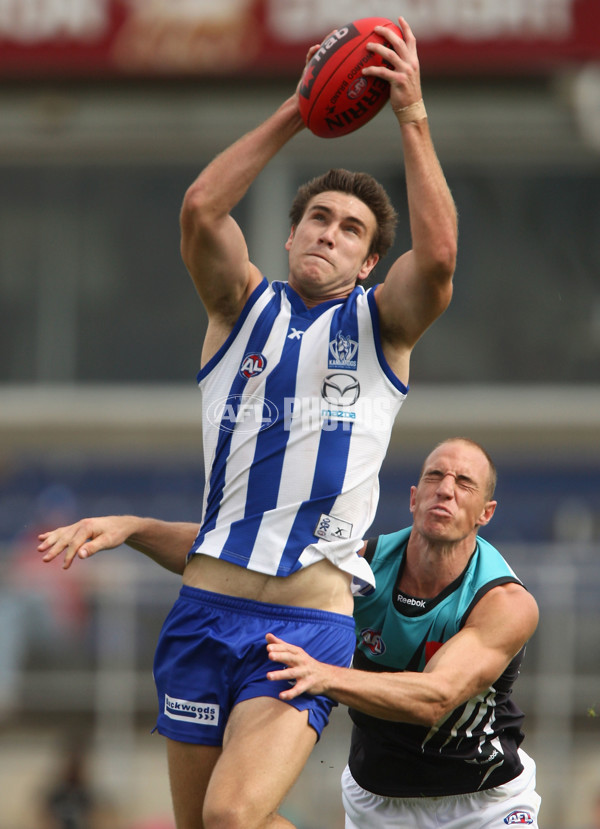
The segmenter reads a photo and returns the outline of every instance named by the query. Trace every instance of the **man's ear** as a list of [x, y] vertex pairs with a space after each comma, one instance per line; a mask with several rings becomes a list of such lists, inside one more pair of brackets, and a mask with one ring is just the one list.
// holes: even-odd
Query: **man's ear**
[[284, 248], [288, 251], [289, 251], [294, 237], [295, 230], [295, 226], [292, 226], [287, 240], [284, 246]]
[[416, 497], [417, 487], [413, 485], [410, 489], [410, 500], [409, 504], [410, 512], [414, 514], [415, 508], [415, 501]]
[[488, 524], [492, 518], [494, 514], [497, 505], [497, 501], [488, 501], [485, 505], [483, 510], [477, 523], [480, 526], [484, 526]]
[[369, 275], [376, 265], [379, 260], [379, 254], [373, 253], [366, 258], [357, 275], [357, 281], [364, 281]]

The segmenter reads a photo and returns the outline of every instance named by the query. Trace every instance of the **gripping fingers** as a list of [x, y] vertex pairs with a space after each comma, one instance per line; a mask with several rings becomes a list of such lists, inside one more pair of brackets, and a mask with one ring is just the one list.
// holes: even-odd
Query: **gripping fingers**
[[417, 102], [422, 98], [419, 63], [415, 38], [404, 18], [398, 18], [403, 33], [404, 39], [391, 29], [384, 27], [376, 27], [375, 31], [386, 38], [390, 44], [389, 48], [380, 44], [372, 43], [367, 44], [370, 50], [379, 54], [385, 62], [382, 66], [374, 65], [363, 68], [363, 74], [378, 77], [390, 83], [390, 90], [392, 109], [396, 111]]
[[[309, 48], [306, 57], [305, 66], [306, 67], [316, 52], [319, 50], [320, 46], [319, 44], [315, 44]], [[296, 94], [298, 94], [303, 82], [303, 72], [297, 84], [296, 90]]]
[[300, 685], [294, 674], [294, 670], [290, 668], [284, 668], [279, 670], [269, 671], [266, 675], [268, 680], [275, 681], [287, 681], [291, 687], [279, 693], [279, 698], [283, 700], [290, 700], [300, 695], [304, 691], [304, 687]]
[[410, 26], [404, 17], [400, 16], [398, 19], [399, 26], [402, 32], [403, 37], [405, 42], [411, 45], [415, 43], [416, 39], [414, 34]]
[[[403, 63], [410, 61], [411, 48], [407, 42], [395, 32], [387, 27], [377, 26], [375, 32], [388, 41], [388, 45], [376, 42], [371, 42], [367, 44], [367, 48], [371, 51], [377, 53], [387, 62], [399, 70], [403, 65]], [[376, 66], [369, 66], [364, 68], [364, 74], [371, 73], [371, 71], [380, 68]]]
[[320, 48], [320, 44], [313, 44], [309, 49], [307, 53], [306, 60], [306, 64], [308, 64], [312, 58]]

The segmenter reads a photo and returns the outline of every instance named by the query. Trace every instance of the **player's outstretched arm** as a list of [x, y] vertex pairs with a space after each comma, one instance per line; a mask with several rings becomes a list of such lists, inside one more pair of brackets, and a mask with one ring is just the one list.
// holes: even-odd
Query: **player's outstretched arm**
[[113, 549], [121, 545], [126, 544], [144, 554], [166, 569], [179, 574], [183, 573], [187, 554], [190, 550], [198, 530], [197, 524], [160, 521], [161, 520], [128, 515], [85, 518], [75, 523], [40, 534], [38, 549], [44, 562], [49, 562], [63, 556], [63, 569], [68, 569], [76, 558], [85, 559], [103, 550]]
[[[181, 255], [208, 314], [208, 327], [203, 346], [201, 363], [205, 365], [227, 339], [252, 291], [258, 286], [263, 278], [259, 270], [250, 260], [246, 242], [241, 229], [230, 213], [242, 199], [255, 179], [282, 147], [305, 127], [300, 113], [297, 90], [267, 119], [213, 159], [190, 186], [185, 195], [180, 215], [181, 239]], [[309, 49], [308, 61], [318, 46]]]
[[510, 584], [494, 588], [474, 608], [465, 627], [438, 650], [422, 672], [372, 672], [334, 666], [318, 662], [301, 649], [270, 634], [266, 636], [269, 660], [285, 664], [286, 668], [267, 672], [268, 679], [294, 681], [294, 685], [280, 694], [280, 699], [289, 700], [302, 693], [323, 694], [343, 704], [382, 719], [431, 726], [464, 702], [489, 688], [502, 673], [534, 632], [538, 619], [537, 603], [521, 585]]
[[246, 194], [250, 186], [268, 163], [287, 142], [304, 127], [298, 108], [297, 94], [294, 94], [260, 125], [246, 134], [210, 162], [188, 189], [185, 195], [180, 216], [182, 256], [210, 319], [222, 319], [226, 322], [235, 322], [248, 295], [261, 279], [260, 273], [250, 262], [245, 240], [240, 228], [230, 214]]

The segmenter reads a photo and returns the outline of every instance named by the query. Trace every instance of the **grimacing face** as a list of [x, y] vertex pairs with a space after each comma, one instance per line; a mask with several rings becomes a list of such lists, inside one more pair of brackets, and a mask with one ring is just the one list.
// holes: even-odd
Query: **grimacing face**
[[369, 207], [356, 197], [336, 191], [327, 191], [317, 195], [310, 200], [298, 225], [292, 229], [285, 246], [289, 254], [290, 269], [289, 280], [292, 287], [300, 293], [309, 292], [337, 294], [355, 286], [357, 279], [365, 279], [377, 262], [377, 254], [367, 254], [375, 231], [375, 218]]
[[460, 440], [445, 442], [435, 449], [427, 458], [418, 484], [412, 487], [410, 503], [414, 527], [425, 536], [433, 541], [456, 542], [476, 533], [479, 527], [489, 523], [495, 510], [496, 502], [488, 499], [490, 471], [487, 459], [478, 447]]

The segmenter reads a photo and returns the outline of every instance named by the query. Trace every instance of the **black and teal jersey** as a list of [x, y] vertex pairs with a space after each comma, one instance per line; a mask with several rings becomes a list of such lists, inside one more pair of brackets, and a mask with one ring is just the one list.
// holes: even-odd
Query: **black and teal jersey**
[[[517, 677], [524, 650], [521, 651], [494, 684], [482, 694], [467, 701], [430, 728], [378, 719], [351, 709], [350, 714], [354, 724], [349, 764], [355, 780], [368, 791], [389, 797], [440, 796], [471, 792], [497, 786], [517, 776], [522, 769], [517, 750], [523, 738], [521, 730], [523, 715], [511, 699], [512, 686]], [[404, 594], [398, 587], [404, 564], [406, 547], [410, 533], [408, 529], [369, 540], [366, 553], [376, 578], [377, 587], [369, 596], [356, 597], [354, 614], [358, 642], [354, 660], [354, 668], [373, 671], [421, 671], [436, 650], [461, 629], [475, 604], [494, 586], [521, 582], [499, 552], [482, 538], [477, 538], [476, 547], [464, 571], [436, 597], [424, 599]]]

